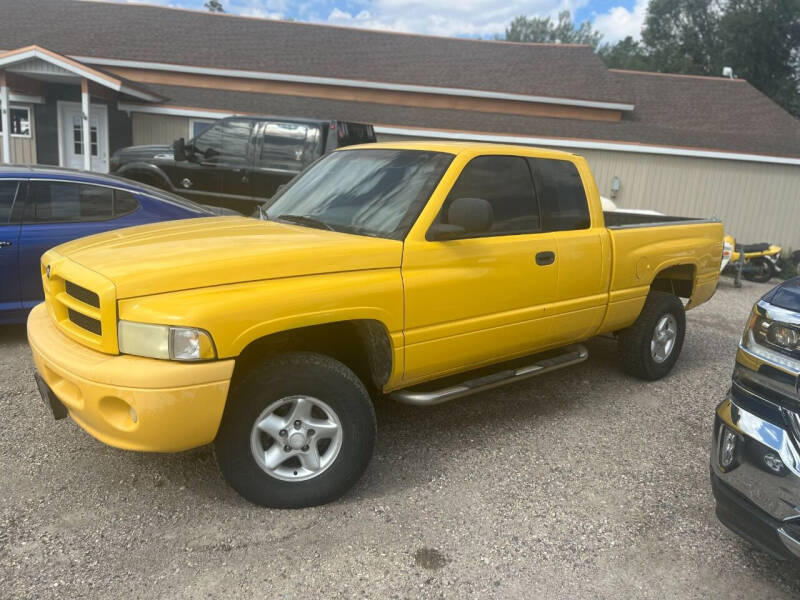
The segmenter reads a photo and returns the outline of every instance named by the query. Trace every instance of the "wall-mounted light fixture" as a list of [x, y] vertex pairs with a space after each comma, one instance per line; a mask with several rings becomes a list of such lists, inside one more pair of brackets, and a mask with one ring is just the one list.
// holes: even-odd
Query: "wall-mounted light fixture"
[[617, 195], [620, 190], [621, 186], [621, 182], [618, 176], [614, 176], [611, 183], [611, 198], [614, 199]]

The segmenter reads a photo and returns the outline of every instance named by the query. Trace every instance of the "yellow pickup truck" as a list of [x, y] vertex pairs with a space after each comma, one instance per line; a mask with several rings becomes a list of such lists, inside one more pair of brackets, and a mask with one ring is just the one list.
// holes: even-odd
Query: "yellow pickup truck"
[[217, 217], [142, 226], [93, 236], [59, 246], [43, 255], [41, 267], [46, 300], [29, 315], [28, 332], [42, 396], [56, 417], [68, 416], [103, 443], [129, 450], [175, 452], [214, 442], [218, 464], [229, 483], [250, 502], [273, 507], [302, 507], [331, 501], [347, 491], [365, 471], [374, 448], [376, 425], [372, 399], [384, 393], [401, 402], [424, 406], [582, 362], [588, 356], [582, 340], [612, 331], [618, 338], [622, 367], [635, 376], [654, 380], [667, 374], [679, 356], [685, 333], [684, 310], [710, 299], [716, 288], [722, 251], [723, 226], [715, 220], [604, 212], [588, 162], [574, 154], [516, 146], [439, 143], [384, 143], [341, 149], [317, 161], [261, 209], [261, 218]]

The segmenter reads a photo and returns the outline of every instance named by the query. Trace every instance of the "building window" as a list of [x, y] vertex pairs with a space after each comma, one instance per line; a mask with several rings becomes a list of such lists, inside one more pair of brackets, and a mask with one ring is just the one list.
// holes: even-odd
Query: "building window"
[[[19, 137], [30, 138], [31, 136], [30, 119], [30, 109], [26, 107], [19, 107], [11, 106], [9, 110], [9, 117], [11, 133], [12, 137]], [[0, 118], [0, 134], [2, 134], [2, 121]]]
[[206, 119], [190, 119], [190, 124], [189, 139], [194, 139], [208, 129], [215, 121]]
[[[83, 154], [83, 134], [81, 117], [76, 115], [73, 119], [73, 150], [74, 154], [79, 156]], [[97, 127], [93, 124], [90, 128], [91, 144], [91, 156], [98, 156], [97, 133]]]

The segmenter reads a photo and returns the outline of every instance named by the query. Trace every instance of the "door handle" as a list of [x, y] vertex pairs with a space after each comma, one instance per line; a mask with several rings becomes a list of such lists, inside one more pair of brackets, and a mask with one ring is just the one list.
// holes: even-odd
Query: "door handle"
[[249, 173], [248, 169], [244, 168], [237, 168], [233, 170], [235, 171], [234, 172], [241, 176], [241, 182], [244, 183], [248, 183], [249, 179]]
[[555, 260], [555, 253], [551, 251], [546, 251], [537, 253], [535, 259], [537, 265], [542, 266], [553, 264]]
[[0, 248], [12, 246], [12, 242], [8, 241], [0, 241]]

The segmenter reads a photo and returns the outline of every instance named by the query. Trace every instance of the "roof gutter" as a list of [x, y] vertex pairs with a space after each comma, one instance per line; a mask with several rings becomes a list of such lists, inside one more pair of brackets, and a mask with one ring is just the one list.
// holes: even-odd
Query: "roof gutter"
[[71, 56], [73, 60], [94, 65], [197, 74], [221, 77], [229, 77], [320, 85], [366, 89], [371, 89], [489, 99], [592, 108], [630, 112], [634, 110], [635, 105], [626, 103], [596, 101], [555, 97], [528, 95], [472, 89], [404, 84], [279, 73], [203, 67], [165, 63], [78, 56]]

